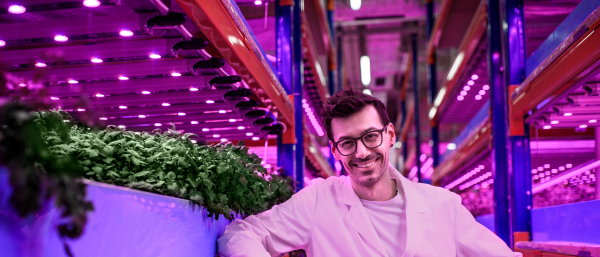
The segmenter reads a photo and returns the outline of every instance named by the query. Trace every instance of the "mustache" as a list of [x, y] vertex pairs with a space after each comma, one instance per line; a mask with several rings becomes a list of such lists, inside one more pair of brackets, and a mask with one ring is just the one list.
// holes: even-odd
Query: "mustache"
[[373, 153], [363, 158], [356, 158], [351, 161], [350, 160], [350, 164], [353, 164], [367, 162], [373, 160], [377, 158], [382, 157], [382, 154], [377, 153]]

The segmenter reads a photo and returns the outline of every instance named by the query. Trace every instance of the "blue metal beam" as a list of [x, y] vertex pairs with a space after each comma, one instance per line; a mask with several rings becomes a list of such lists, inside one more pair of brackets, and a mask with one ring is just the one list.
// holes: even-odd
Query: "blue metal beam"
[[[279, 1], [275, 1], [276, 23], [276, 56], [277, 60], [276, 65], [278, 77], [287, 94], [292, 94], [292, 40], [291, 36], [292, 30], [292, 9], [291, 5], [287, 5], [281, 6]], [[282, 136], [278, 136], [277, 141], [278, 167], [283, 167], [286, 176], [295, 177], [294, 168], [294, 144], [282, 144]]]
[[420, 114], [419, 107], [420, 103], [418, 78], [418, 63], [417, 34], [413, 34], [411, 39], [413, 60], [412, 67], [414, 104], [414, 121], [416, 133], [415, 144], [416, 154], [415, 163], [418, 170], [417, 173], [418, 181], [422, 183], [422, 176], [420, 156], [421, 155], [420, 142], [421, 133], [420, 130]]
[[[508, 166], [509, 178], [511, 218], [511, 234], [514, 242], [514, 233], [528, 233], [531, 240], [531, 210], [532, 206], [531, 179], [531, 160], [529, 138], [529, 127], [525, 126], [524, 130], [527, 134], [509, 136], [508, 141], [510, 145], [508, 156], [512, 161], [512, 166]], [[505, 71], [504, 84], [505, 91], [512, 85], [519, 86], [525, 78], [526, 74], [525, 66], [526, 62], [525, 46], [523, 0], [502, 0], [502, 23], [508, 25], [503, 27], [503, 59]], [[504, 123], [509, 123], [507, 118]], [[510, 105], [506, 101], [505, 106]]]
[[[430, 105], [434, 103], [437, 92], [437, 87], [436, 50], [434, 52], [429, 61], [428, 59], [429, 83], [429, 101]], [[434, 124], [431, 128], [432, 151], [433, 167], [436, 167], [439, 163], [439, 135], [438, 124]], [[433, 27], [435, 21], [433, 9], [434, 5], [432, 0], [427, 0], [427, 35], [428, 39], [430, 39]]]
[[302, 36], [301, 19], [304, 5], [303, 0], [293, 0], [294, 5], [293, 6], [292, 45], [293, 53], [292, 57], [293, 63], [293, 83], [292, 89], [294, 97], [294, 110], [296, 143], [294, 147], [295, 153], [295, 171], [295, 179], [297, 183], [297, 190], [303, 189], [305, 160], [304, 155], [304, 138], [303, 131], [304, 129], [302, 101], [303, 97], [303, 83], [304, 79], [303, 75]]
[[510, 220], [509, 210], [510, 206], [509, 201], [509, 179], [508, 174], [509, 168], [507, 163], [508, 159], [507, 143], [507, 92], [502, 71], [502, 21], [500, 15], [500, 0], [488, 0], [487, 4], [488, 18], [487, 32], [488, 52], [488, 62], [490, 93], [491, 115], [493, 143], [492, 154], [492, 160], [494, 183], [495, 221], [496, 234], [508, 245], [511, 245]]

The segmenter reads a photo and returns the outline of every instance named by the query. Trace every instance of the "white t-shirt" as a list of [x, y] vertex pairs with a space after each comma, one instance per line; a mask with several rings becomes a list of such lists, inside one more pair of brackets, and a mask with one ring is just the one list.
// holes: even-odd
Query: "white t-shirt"
[[406, 247], [407, 229], [405, 207], [405, 201], [402, 194], [397, 193], [395, 197], [387, 201], [371, 201], [360, 199], [374, 228], [380, 239], [385, 249], [390, 257], [399, 256], [403, 255]]

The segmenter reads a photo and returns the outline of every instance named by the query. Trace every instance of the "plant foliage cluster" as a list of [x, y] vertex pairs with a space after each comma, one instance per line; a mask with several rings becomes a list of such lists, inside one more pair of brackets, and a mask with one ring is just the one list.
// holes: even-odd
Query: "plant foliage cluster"
[[259, 213], [290, 198], [294, 191], [291, 179], [278, 176], [271, 176], [269, 181], [264, 178], [268, 175], [257, 155], [248, 153], [248, 149], [241, 141], [237, 146], [230, 143], [200, 146], [191, 142], [188, 138], [194, 134], [184, 134], [176, 131], [174, 127], [163, 133], [158, 129], [151, 133], [126, 131], [112, 126], [100, 131], [78, 126], [70, 126], [71, 122], [64, 122], [65, 115], [56, 111], [34, 112], [34, 123], [42, 132], [42, 138], [51, 153], [62, 158], [76, 159], [83, 170], [83, 177], [92, 180], [187, 199], [206, 208], [210, 216], [216, 214], [217, 219], [219, 214], [233, 220], [232, 211], [243, 216]]

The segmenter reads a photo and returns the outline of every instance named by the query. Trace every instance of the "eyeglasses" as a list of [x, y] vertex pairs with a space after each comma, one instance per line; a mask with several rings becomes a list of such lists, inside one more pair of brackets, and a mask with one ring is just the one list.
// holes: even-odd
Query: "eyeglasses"
[[383, 141], [383, 132], [386, 130], [387, 126], [385, 126], [379, 130], [370, 131], [364, 134], [359, 137], [355, 138], [344, 139], [333, 143], [333, 145], [338, 151], [341, 155], [346, 156], [351, 155], [355, 153], [357, 149], [357, 141], [361, 140], [364, 146], [370, 149], [380, 147]]

